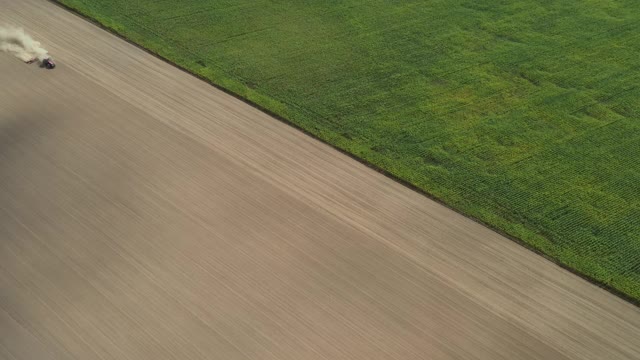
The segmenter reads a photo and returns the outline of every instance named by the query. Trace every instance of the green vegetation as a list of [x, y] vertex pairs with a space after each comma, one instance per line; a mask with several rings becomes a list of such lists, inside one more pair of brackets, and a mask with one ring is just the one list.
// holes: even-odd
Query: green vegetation
[[478, 0], [362, 1], [168, 0], [58, 0], [183, 67], [287, 119], [323, 139], [412, 184], [457, 209], [519, 239], [573, 269], [640, 300], [640, 0]]

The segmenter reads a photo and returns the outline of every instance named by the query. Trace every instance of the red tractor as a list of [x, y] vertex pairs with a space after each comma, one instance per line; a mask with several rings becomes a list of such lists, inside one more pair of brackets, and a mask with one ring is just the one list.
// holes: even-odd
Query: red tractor
[[[41, 67], [48, 68], [46, 69], [51, 69], [55, 68], [56, 65], [53, 60], [49, 57], [44, 59], [41, 62]], [[35, 62], [39, 59], [35, 58], [33, 58], [25, 62], [28, 64], [30, 64]]]
[[42, 60], [42, 66], [48, 69], [52, 69], [55, 68], [56, 65], [55, 64], [51, 58], [46, 58]]

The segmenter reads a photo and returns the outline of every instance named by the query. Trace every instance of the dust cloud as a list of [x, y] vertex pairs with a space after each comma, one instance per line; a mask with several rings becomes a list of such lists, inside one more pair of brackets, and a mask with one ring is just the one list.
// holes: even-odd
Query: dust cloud
[[22, 60], [26, 62], [35, 59], [42, 61], [48, 57], [48, 51], [42, 47], [40, 43], [24, 32], [24, 30], [20, 28], [8, 27], [4, 27], [0, 26], [0, 49], [1, 51], [10, 53]]

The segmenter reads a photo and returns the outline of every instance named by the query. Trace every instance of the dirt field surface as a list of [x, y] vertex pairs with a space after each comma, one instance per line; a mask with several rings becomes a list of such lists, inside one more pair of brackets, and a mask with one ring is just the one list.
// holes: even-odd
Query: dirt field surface
[[47, 48], [59, 63], [52, 72], [24, 63], [3, 52], [0, 56], [0, 359], [305, 359], [639, 359], [640, 351], [640, 310], [558, 267], [509, 240], [380, 175], [349, 158], [159, 60], [44, 0], [0, 0], [0, 24], [21, 25]]

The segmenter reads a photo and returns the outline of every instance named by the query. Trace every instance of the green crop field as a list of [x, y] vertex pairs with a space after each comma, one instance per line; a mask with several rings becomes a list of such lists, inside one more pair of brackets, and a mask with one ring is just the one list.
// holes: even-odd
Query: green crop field
[[442, 0], [402, 1], [367, 0], [286, 1], [262, 0], [58, 0], [150, 50], [288, 120], [320, 138], [412, 184], [458, 210], [524, 242], [561, 263], [640, 301], [640, 0]]

